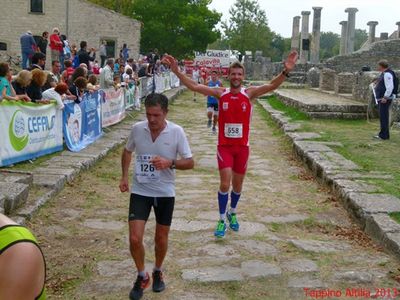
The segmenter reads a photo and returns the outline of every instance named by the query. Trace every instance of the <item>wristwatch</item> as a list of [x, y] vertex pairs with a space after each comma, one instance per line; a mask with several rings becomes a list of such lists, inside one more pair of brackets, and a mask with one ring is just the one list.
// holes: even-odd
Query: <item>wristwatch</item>
[[290, 76], [290, 73], [289, 72], [286, 68], [282, 70], [282, 75], [283, 75], [287, 78], [291, 77]]
[[172, 165], [171, 163], [170, 169], [172, 170], [176, 169], [176, 167], [175, 160], [172, 160]]

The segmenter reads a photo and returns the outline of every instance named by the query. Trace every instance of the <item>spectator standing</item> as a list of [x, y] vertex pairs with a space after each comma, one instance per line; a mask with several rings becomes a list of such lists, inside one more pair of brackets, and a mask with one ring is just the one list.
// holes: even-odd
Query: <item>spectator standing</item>
[[53, 31], [52, 35], [50, 35], [50, 42], [51, 56], [51, 60], [54, 61], [58, 60], [59, 62], [61, 53], [63, 54], [63, 43], [61, 40], [59, 35], [60, 33], [58, 28], [54, 28]]
[[[61, 35], [61, 39], [63, 43], [64, 54], [64, 58], [67, 59], [71, 59], [71, 58], [72, 55], [71, 50], [72, 52], [70, 44], [66, 36], [67, 35]], [[61, 64], [61, 61], [60, 62]]]
[[37, 52], [33, 54], [32, 59], [32, 64], [29, 69], [32, 70], [37, 69], [44, 70], [45, 65], [46, 61], [46, 57], [43, 53], [39, 52]]
[[106, 48], [107, 42], [104, 40], [103, 40], [100, 45], [99, 49], [99, 53], [101, 60], [100, 66], [102, 69], [105, 65], [105, 64], [107, 57], [107, 46]]
[[129, 48], [128, 50], [127, 45], [128, 44], [124, 43], [122, 48], [121, 51], [122, 57], [125, 63], [126, 61], [127, 63], [127, 61], [129, 57]]
[[392, 102], [396, 97], [398, 90], [399, 83], [398, 79], [396, 75], [390, 68], [387, 60], [382, 60], [378, 62], [378, 69], [381, 73], [381, 74], [375, 86], [375, 91], [376, 99], [378, 103], [380, 120], [380, 131], [378, 135], [374, 136], [375, 138], [383, 140], [387, 140], [390, 138], [389, 129], [389, 109]]
[[[196, 65], [193, 70], [192, 73], [192, 80], [199, 84], [201, 83], [201, 75], [200, 70], [198, 66], [199, 65]], [[194, 92], [193, 95], [193, 101], [196, 101], [196, 92]]]
[[80, 45], [80, 49], [77, 54], [79, 59], [79, 64], [83, 64], [82, 63], [86, 64], [87, 67], [90, 68], [90, 61], [94, 61], [96, 55], [95, 50], [93, 47], [88, 53], [87, 48], [87, 42], [85, 41], [81, 41]]
[[114, 64], [114, 60], [110, 58], [106, 60], [106, 66], [101, 70], [100, 77], [100, 88], [103, 89], [107, 89], [113, 87], [114, 81], [113, 83], [114, 74], [113, 70]]
[[36, 50], [37, 46], [35, 41], [32, 35], [31, 31], [27, 31], [27, 32], [22, 35], [21, 34], [20, 41], [21, 46], [22, 62], [22, 68], [24, 69], [28, 69], [31, 63], [31, 59]]
[[46, 57], [47, 51], [48, 42], [49, 32], [45, 31], [46, 32], [43, 32], [41, 37], [40, 37], [37, 45], [40, 52], [44, 54]]

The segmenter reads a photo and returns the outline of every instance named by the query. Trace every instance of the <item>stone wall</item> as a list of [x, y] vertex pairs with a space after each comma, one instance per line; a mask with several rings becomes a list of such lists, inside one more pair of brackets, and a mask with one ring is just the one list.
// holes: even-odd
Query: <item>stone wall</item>
[[[88, 41], [88, 46], [98, 49], [101, 40], [105, 38], [116, 41], [116, 54], [125, 42], [130, 50], [130, 56], [135, 58], [139, 55], [141, 23], [135, 20], [83, 0], [69, 0], [69, 13], [67, 17], [67, 1], [63, 0], [50, 0], [44, 1], [44, 14], [30, 13], [30, 1], [22, 0], [2, 0], [1, 4], [3, 13], [0, 19], [0, 27], [4, 29], [0, 31], [0, 42], [6, 43], [8, 47], [7, 52], [14, 56], [21, 55], [19, 37], [25, 32], [29, 30], [35, 35], [41, 35], [43, 31], [48, 31], [51, 33], [53, 27], [58, 27], [62, 33], [67, 35], [71, 43], [79, 44], [82, 39]], [[50, 59], [50, 52], [48, 48], [48, 62]]]
[[387, 59], [392, 68], [399, 69], [400, 67], [400, 38], [395, 40], [391, 40], [381, 41], [372, 44], [370, 48], [365, 50], [360, 50], [348, 55], [336, 56], [327, 60], [324, 65], [328, 68], [335, 70], [337, 72], [355, 72], [360, 71], [363, 66], [368, 66], [372, 69], [376, 69], [377, 62], [382, 59]]

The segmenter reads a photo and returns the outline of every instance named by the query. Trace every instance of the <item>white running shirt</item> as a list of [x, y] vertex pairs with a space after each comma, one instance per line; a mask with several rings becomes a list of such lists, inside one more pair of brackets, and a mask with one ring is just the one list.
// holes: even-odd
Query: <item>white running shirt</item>
[[157, 156], [172, 160], [176, 160], [178, 156], [184, 159], [188, 159], [192, 157], [192, 153], [186, 136], [182, 127], [171, 122], [167, 121], [167, 125], [157, 138], [153, 144], [150, 130], [148, 126], [148, 120], [133, 124], [125, 149], [131, 152], [135, 152], [133, 179], [131, 193], [149, 197], [175, 197], [175, 170], [167, 169], [158, 171], [148, 162], [152, 157]]

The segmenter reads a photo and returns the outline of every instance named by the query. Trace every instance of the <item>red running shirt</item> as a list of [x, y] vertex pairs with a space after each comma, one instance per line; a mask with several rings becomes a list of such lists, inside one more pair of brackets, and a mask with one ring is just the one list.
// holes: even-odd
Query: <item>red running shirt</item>
[[219, 102], [219, 126], [218, 145], [237, 145], [248, 146], [249, 144], [250, 124], [253, 107], [245, 88], [242, 88], [238, 94], [231, 93], [229, 88], [227, 88], [220, 97]]

